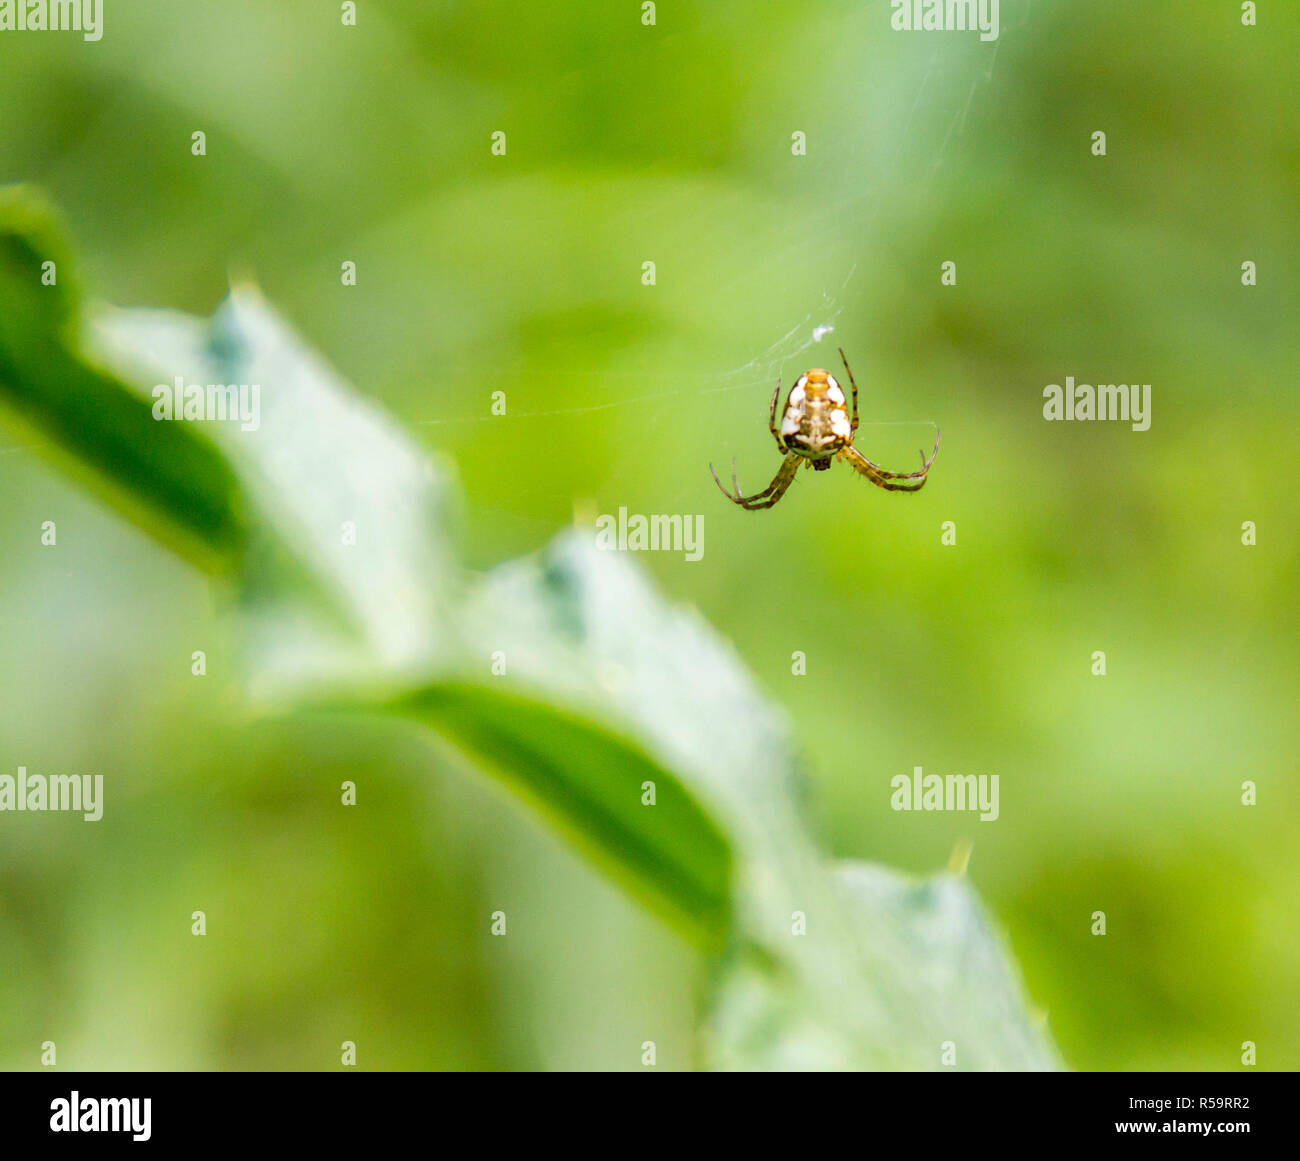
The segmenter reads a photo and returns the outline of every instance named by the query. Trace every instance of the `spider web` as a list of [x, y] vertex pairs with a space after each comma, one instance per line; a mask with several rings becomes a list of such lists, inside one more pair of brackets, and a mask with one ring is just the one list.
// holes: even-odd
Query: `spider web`
[[[792, 304], [785, 321], [757, 336], [760, 345], [739, 362], [727, 364], [698, 363], [685, 373], [674, 365], [669, 383], [652, 367], [565, 371], [591, 381], [596, 400], [584, 404], [516, 407], [517, 394], [511, 397], [507, 421], [537, 425], [538, 446], [544, 446], [549, 422], [615, 411], [633, 413], [638, 442], [659, 447], [681, 444], [684, 416], [694, 415], [711, 436], [707, 452], [725, 477], [733, 453], [742, 458], [741, 481], [761, 488], [775, 470], [770, 459], [749, 467], [743, 463], [750, 450], [769, 440], [766, 411], [777, 378], [785, 385], [814, 364], [840, 373], [838, 346], [845, 347], [862, 393], [860, 428], [911, 428], [921, 431], [899, 470], [910, 470], [913, 451], [921, 443], [924, 456], [933, 442], [938, 423], [926, 415], [907, 417], [905, 392], [889, 391], [886, 416], [878, 418], [880, 395], [872, 390], [870, 353], [861, 351], [863, 335], [843, 333], [844, 321], [859, 322], [865, 310], [854, 294], [862, 289], [861, 269], [872, 257], [861, 247], [829, 271], [824, 286]], [[878, 157], [844, 157], [833, 136], [854, 136], [843, 119], [799, 162], [808, 190], [834, 189], [833, 172], [855, 164], [873, 176], [863, 187], [825, 196], [818, 193], [794, 204], [801, 210], [796, 228], [786, 229], [757, 265], [746, 253], [713, 254], [702, 260], [734, 273], [719, 280], [718, 296], [746, 292], [741, 280], [753, 277], [756, 266], [769, 273], [774, 295], [780, 295], [807, 263], [807, 242], [818, 237], [871, 238], [879, 227], [887, 189], [902, 184], [921, 204], [931, 197], [936, 180], [992, 80], [1001, 41], [1030, 20], [1027, 8], [1014, 28], [1004, 23], [998, 40], [981, 52], [953, 42], [966, 34], [885, 34], [883, 53], [912, 59], [893, 87], [895, 110], [901, 127]], [[700, 480], [664, 483], [657, 499], [663, 510], [698, 507]], [[444, 414], [416, 421], [421, 427], [502, 422], [501, 416]], [[591, 482], [602, 496], [627, 494], [629, 481], [614, 476]], [[481, 508], [541, 528], [551, 524], [536, 514], [485, 506]], [[538, 472], [529, 485], [544, 493], [561, 489]]]

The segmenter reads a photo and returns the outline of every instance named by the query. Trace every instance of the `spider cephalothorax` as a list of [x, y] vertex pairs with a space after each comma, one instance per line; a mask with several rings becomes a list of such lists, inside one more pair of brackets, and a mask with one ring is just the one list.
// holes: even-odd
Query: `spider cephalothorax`
[[[917, 491], [923, 487], [939, 446], [939, 432], [929, 458], [922, 452], [922, 469], [911, 474], [888, 471], [864, 457], [851, 443], [858, 427], [858, 390], [842, 348], [839, 352], [851, 384], [852, 403], [850, 412], [844, 392], [833, 376], [823, 369], [808, 370], [791, 388], [779, 428], [775, 417], [780, 394], [779, 378], [769, 408], [769, 426], [776, 443], [786, 458], [773, 481], [763, 492], [748, 497], [741, 495], [733, 461], [733, 493], [725, 488], [710, 465], [716, 484], [730, 500], [748, 510], [772, 507], [787, 490], [801, 464], [807, 464], [816, 470], [828, 470], [834, 457], [841, 459], [877, 486], [890, 491]], [[915, 483], [894, 483], [898, 480], [919, 481]]]

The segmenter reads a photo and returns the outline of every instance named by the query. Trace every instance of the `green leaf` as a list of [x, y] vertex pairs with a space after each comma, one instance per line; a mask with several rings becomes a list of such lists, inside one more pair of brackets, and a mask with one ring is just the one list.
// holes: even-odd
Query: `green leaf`
[[918, 1067], [936, 1067], [937, 1045], [948, 1040], [955, 1044], [957, 1069], [1055, 1069], [1061, 1065], [1044, 1032], [1045, 1017], [1026, 1014], [1023, 983], [986, 909], [966, 877], [945, 873], [916, 881], [880, 866], [863, 863], [839, 863], [834, 868], [835, 881], [853, 908], [861, 943], [870, 945], [873, 958], [907, 965], [907, 972], [893, 972], [894, 993], [888, 1000], [893, 1011], [911, 1011], [915, 1018], [908, 1029], [910, 1040], [919, 1042]]
[[[240, 481], [250, 509], [253, 533], [243, 575], [244, 637], [255, 696], [268, 697], [332, 686], [408, 683], [428, 674], [446, 651], [463, 578], [446, 534], [456, 500], [449, 473], [377, 407], [359, 395], [296, 336], [253, 287], [237, 286], [210, 321], [162, 310], [99, 310], [87, 331], [99, 357], [145, 392], [157, 385], [233, 385], [257, 388], [256, 421], [209, 421], [202, 424]], [[156, 424], [163, 429], [187, 426], [174, 421]]]
[[[610, 724], [678, 777], [709, 812], [733, 849], [731, 932], [715, 981], [714, 1009], [704, 1036], [705, 1063], [722, 1068], [939, 1068], [942, 1041], [958, 1044], [958, 1068], [1044, 1069], [1058, 1066], [1044, 1031], [1027, 1017], [1019, 981], [967, 883], [945, 876], [919, 884], [879, 868], [837, 868], [818, 852], [801, 817], [802, 787], [784, 714], [764, 698], [732, 649], [695, 612], [666, 603], [625, 555], [599, 551], [592, 536], [569, 532], [540, 555], [495, 569], [468, 601], [464, 621], [467, 641], [509, 642], [509, 682]], [[796, 913], [802, 913], [806, 934], [793, 934]]]
[[[249, 535], [242, 497], [234, 472], [202, 432], [192, 427], [155, 424], [149, 403], [122, 380], [105, 371], [83, 352], [72, 264], [53, 213], [38, 195], [23, 187], [0, 188], [0, 394], [35, 439], [123, 515], [188, 558], [213, 572], [237, 570]], [[53, 262], [54, 286], [42, 284], [46, 262]]]
[[[945, 877], [917, 885], [876, 867], [836, 868], [821, 854], [802, 817], [803, 788], [785, 715], [762, 695], [732, 648], [694, 611], [667, 603], [626, 556], [600, 551], [588, 533], [562, 534], [546, 551], [474, 579], [462, 573], [445, 532], [454, 503], [449, 477], [379, 409], [360, 398], [249, 288], [237, 288], [210, 322], [167, 311], [98, 311], [83, 323], [74, 295], [39, 285], [44, 256], [66, 263], [50, 214], [27, 193], [0, 200], [0, 380], [7, 397], [58, 445], [109, 482], [109, 492], [164, 540], [202, 546], [205, 561], [236, 568], [254, 695], [396, 715], [434, 729], [533, 805], [590, 857], [700, 944], [718, 951], [712, 1008], [702, 1040], [705, 1063], [724, 1068], [936, 1068], [944, 1042], [956, 1045], [957, 1067], [1045, 1068], [1057, 1065], [1048, 1038], [1026, 1014], [1020, 983], [967, 884]], [[259, 388], [258, 423], [162, 421], [152, 417], [152, 390], [179, 380], [184, 386], [245, 385]], [[490, 658], [505, 653], [506, 674], [491, 675]], [[642, 802], [647, 783], [654, 783], [654, 806]]]
[[829, 870], [811, 909], [805, 912], [806, 935], [786, 934], [784, 954], [753, 945], [737, 945], [720, 972], [705, 1039], [707, 1057], [715, 1067], [770, 1070], [827, 1069], [862, 1070], [1056, 1070], [1061, 1064], [1045, 1032], [1045, 1019], [1027, 1015], [1022, 983], [974, 891], [965, 880], [946, 874], [916, 881], [879, 866], [848, 863]]
[[[506, 690], [448, 682], [427, 688], [388, 706], [389, 712], [429, 725], [500, 778], [602, 868], [701, 945], [718, 948], [726, 937], [730, 909], [731, 850], [714, 822], [677, 778], [636, 746], [592, 720]], [[653, 803], [644, 799], [652, 789]]]
[[[122, 468], [127, 452], [138, 465], [180, 440], [206, 454], [210, 473], [232, 481], [230, 511], [243, 511], [239, 608], [251, 694], [281, 705], [344, 688], [364, 705], [390, 688], [410, 688], [487, 656], [461, 628], [466, 583], [444, 534], [454, 504], [447, 474], [377, 408], [360, 398], [303, 344], [252, 288], [238, 287], [210, 322], [161, 310], [95, 310], [83, 325], [70, 297], [39, 290], [39, 256], [61, 252], [51, 217], [29, 196], [13, 202], [6, 224], [19, 256], [11, 265], [14, 285], [38, 288], [17, 299], [40, 323], [10, 328], [14, 398], [32, 409], [56, 397], [67, 422], [45, 426], [69, 451], [92, 459], [110, 446], [123, 452], [107, 468], [183, 512], [188, 483], [163, 472]], [[393, 711], [423, 718], [536, 805], [594, 859], [699, 942], [718, 944], [728, 928], [730, 850], [713, 823], [670, 772], [594, 721], [493, 689], [442, 685], [405, 699]], [[152, 416], [152, 392], [180, 378], [182, 385], [257, 385], [260, 404], [255, 429], [232, 421], [161, 421]], [[101, 389], [84, 412], [71, 405], [89, 395], [80, 379], [32, 373], [42, 365], [41, 335], [57, 335], [67, 361], [113, 368], [97, 374]], [[135, 420], [115, 444], [104, 424], [105, 399]], [[655, 782], [656, 806], [641, 806], [642, 782]], [[356, 544], [344, 543], [343, 525], [355, 526]], [[75, 346], [83, 336], [94, 356]]]

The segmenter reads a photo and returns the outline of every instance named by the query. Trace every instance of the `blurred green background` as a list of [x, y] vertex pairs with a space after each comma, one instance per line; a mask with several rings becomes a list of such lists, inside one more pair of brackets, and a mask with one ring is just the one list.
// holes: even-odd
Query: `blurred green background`
[[[1083, 1069], [1235, 1069], [1250, 1039], [1264, 1069], [1300, 1066], [1296, 494], [1285, 476], [1297, 453], [1300, 8], [1270, 3], [1250, 30], [1234, 4], [1002, 1], [1000, 35], [892, 33], [884, 1], [661, 4], [649, 28], [637, 3], [363, 3], [354, 29], [328, 4], [106, 2], [105, 37], [0, 33], [0, 180], [37, 182], [62, 209], [81, 254], [81, 281], [107, 302], [209, 311], [244, 272], [350, 379], [456, 464], [467, 494], [460, 539], [477, 568], [538, 548], [579, 512], [703, 513], [705, 557], [641, 556], [668, 595], [699, 607], [793, 718], [827, 850], [923, 873], [943, 866], [956, 840], [974, 840], [969, 874], [998, 917], [1068, 1064]], [[0, 728], [3, 768], [111, 773], [105, 820], [6, 827], [0, 853], [0, 1067], [35, 1068], [48, 1038], [66, 1068], [329, 1068], [351, 1038], [364, 1068], [635, 1068], [649, 1038], [663, 1067], [689, 1067], [702, 971], [697, 955], [455, 755], [396, 726], [250, 718], [209, 583], [75, 487], [0, 418]], [[774, 377], [834, 363], [844, 345], [863, 392], [859, 447], [884, 465], [909, 470], [937, 420], [944, 443], [926, 491], [894, 497], [836, 470], [802, 476], [772, 512], [745, 514], [721, 499], [707, 473], [734, 455], [746, 491], [764, 487], [778, 466], [765, 418]], [[999, 774], [1001, 818], [891, 812], [889, 779], [920, 764], [927, 772]], [[1064, 380], [1152, 383], [1153, 425], [1044, 423], [1040, 392]], [[492, 940], [487, 916], [510, 900], [513, 938]], [[344, 777], [368, 787], [356, 812], [335, 808]], [[58, 551], [40, 547], [41, 521], [58, 521]], [[207, 910], [209, 938], [188, 935], [192, 909]], [[203, 648], [210, 677], [190, 677], [190, 651]], [[1257, 807], [1239, 804], [1245, 779], [1259, 783]], [[489, 415], [492, 391], [506, 391], [508, 415]], [[1107, 652], [1108, 676], [1091, 676], [1092, 651]]]

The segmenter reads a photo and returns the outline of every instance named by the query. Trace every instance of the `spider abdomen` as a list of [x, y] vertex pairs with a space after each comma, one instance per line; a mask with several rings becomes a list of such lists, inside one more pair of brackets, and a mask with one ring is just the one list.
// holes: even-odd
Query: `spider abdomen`
[[788, 397], [780, 429], [781, 436], [788, 450], [816, 461], [829, 460], [839, 448], [849, 443], [852, 433], [844, 392], [833, 377], [826, 370], [814, 369], [801, 376], [792, 388]]

